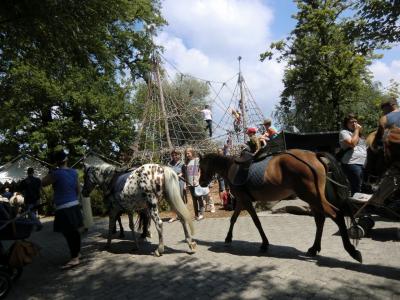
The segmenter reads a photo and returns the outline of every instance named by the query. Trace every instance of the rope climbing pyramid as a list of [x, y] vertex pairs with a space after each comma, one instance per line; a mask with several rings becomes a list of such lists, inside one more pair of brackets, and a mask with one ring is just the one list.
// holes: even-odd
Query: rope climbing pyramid
[[[161, 59], [154, 59], [154, 66], [146, 81], [147, 91], [146, 99], [143, 101], [141, 118], [136, 125], [137, 133], [135, 141], [131, 147], [130, 161], [129, 165], [141, 164], [147, 162], [166, 162], [169, 158], [169, 153], [173, 148], [182, 149], [190, 147], [196, 151], [207, 152], [214, 151], [219, 147], [223, 147], [231, 154], [237, 154], [246, 140], [246, 127], [262, 124], [263, 116], [252, 95], [240, 71], [230, 79], [224, 82], [218, 82], [201, 79], [181, 72], [168, 62], [164, 60], [175, 68], [176, 73], [173, 78], [165, 69], [161, 69]], [[207, 129], [202, 111], [208, 105], [212, 113], [212, 135]], [[237, 77], [234, 88], [230, 87]]]

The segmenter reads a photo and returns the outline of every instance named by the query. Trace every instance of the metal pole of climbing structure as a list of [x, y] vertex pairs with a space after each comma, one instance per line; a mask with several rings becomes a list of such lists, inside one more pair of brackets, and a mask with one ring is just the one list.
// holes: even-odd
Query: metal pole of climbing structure
[[168, 145], [168, 146], [171, 150], [173, 148], [172, 143], [170, 138], [168, 122], [165, 106], [164, 97], [161, 80], [159, 68], [159, 57], [157, 56], [156, 55], [155, 62], [156, 76], [159, 93], [160, 101], [164, 123], [165, 132]]
[[246, 105], [245, 104], [245, 96], [243, 88], [243, 79], [241, 71], [241, 66], [240, 62], [242, 58], [241, 56], [238, 57], [239, 67], [239, 71], [238, 82], [240, 89], [240, 101], [239, 105], [241, 112], [242, 116], [243, 132], [243, 138], [244, 142], [246, 142], [248, 137], [247, 136], [246, 132], [247, 126]]

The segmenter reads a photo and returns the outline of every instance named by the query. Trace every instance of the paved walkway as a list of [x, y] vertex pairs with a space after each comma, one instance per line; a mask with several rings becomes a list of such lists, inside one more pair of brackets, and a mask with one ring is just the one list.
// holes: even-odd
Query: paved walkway
[[32, 234], [31, 239], [42, 247], [41, 255], [30, 265], [25, 267], [23, 275], [15, 284], [8, 299], [271, 299], [400, 299], [400, 245], [397, 234], [398, 223], [378, 221], [371, 237], [360, 240], [358, 248], [363, 254], [364, 263], [360, 264], [352, 259], [343, 249], [341, 239], [336, 233], [336, 225], [327, 219], [323, 236], [321, 255], [313, 260], [302, 256], [313, 243], [315, 227], [313, 217], [286, 215], [266, 215], [260, 218], [271, 244], [268, 254], [259, 252], [260, 238], [251, 218], [245, 216], [239, 218], [235, 228], [233, 245], [226, 248], [223, 242], [229, 226], [229, 218], [207, 219], [195, 223], [198, 249], [195, 255], [186, 254], [187, 246], [183, 241], [183, 231], [180, 223], [164, 223], [166, 254], [159, 258], [151, 255], [157, 243], [154, 226], [152, 226], [153, 238], [148, 242], [143, 242], [138, 252], [132, 252], [130, 236], [125, 240], [114, 239], [110, 252], [104, 251], [107, 218], [98, 218], [83, 240], [83, 264], [69, 271], [60, 271], [59, 266], [68, 260], [67, 247], [61, 235], [52, 232], [52, 222], [48, 218], [43, 231]]

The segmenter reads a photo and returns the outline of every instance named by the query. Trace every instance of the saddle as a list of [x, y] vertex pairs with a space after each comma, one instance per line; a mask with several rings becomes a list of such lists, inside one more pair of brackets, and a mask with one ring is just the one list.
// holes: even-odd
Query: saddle
[[235, 163], [244, 167], [251, 164], [252, 162], [256, 162], [260, 161], [264, 159], [269, 155], [268, 151], [268, 147], [264, 146], [256, 153], [254, 154], [247, 149], [243, 150], [240, 156], [241, 157], [235, 158]]
[[272, 154], [268, 154], [268, 153], [264, 147], [260, 151], [254, 154], [247, 150], [243, 151], [240, 157], [235, 159], [235, 164], [231, 168], [228, 173], [228, 179], [230, 183], [234, 186], [242, 186], [250, 182], [252, 186], [257, 186], [262, 184], [263, 180], [264, 171], [270, 159], [267, 159], [267, 157], [272, 158]]

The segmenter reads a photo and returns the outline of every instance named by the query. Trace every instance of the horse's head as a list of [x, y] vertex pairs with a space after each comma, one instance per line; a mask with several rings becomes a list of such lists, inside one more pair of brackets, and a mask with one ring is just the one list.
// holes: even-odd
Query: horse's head
[[82, 190], [82, 195], [85, 197], [89, 197], [89, 196], [92, 191], [98, 184], [99, 183], [97, 178], [96, 176], [96, 172], [95, 167], [84, 164], [84, 184]]
[[199, 182], [200, 186], [205, 187], [209, 185], [213, 178], [217, 170], [216, 171], [215, 165], [216, 167], [216, 163], [215, 161], [219, 156], [215, 154], [207, 154], [203, 156], [199, 154], [200, 161], [199, 165], [200, 171], [200, 177]]
[[87, 198], [89, 195], [96, 186], [99, 186], [106, 194], [109, 190], [110, 186], [109, 186], [116, 172], [115, 166], [105, 163], [98, 165], [94, 166], [90, 166], [84, 163], [84, 185], [82, 189], [82, 195]]

